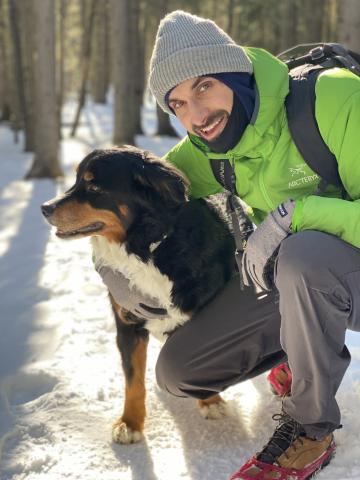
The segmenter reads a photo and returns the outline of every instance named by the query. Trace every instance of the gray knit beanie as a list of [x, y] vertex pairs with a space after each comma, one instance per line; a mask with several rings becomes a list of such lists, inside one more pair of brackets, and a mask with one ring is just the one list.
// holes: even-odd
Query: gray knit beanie
[[173, 113], [166, 104], [165, 97], [168, 92], [183, 81], [206, 74], [228, 72], [236, 72], [253, 73], [252, 65], [243, 48], [239, 46], [221, 29], [212, 21], [188, 13], [181, 10], [177, 10], [165, 16], [160, 23], [158, 30], [150, 63], [149, 86], [159, 105], [165, 112]]

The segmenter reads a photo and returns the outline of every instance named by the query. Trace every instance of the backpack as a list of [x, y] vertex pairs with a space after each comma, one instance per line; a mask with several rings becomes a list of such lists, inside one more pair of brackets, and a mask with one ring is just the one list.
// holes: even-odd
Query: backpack
[[[285, 100], [285, 104], [289, 128], [293, 141], [305, 161], [314, 172], [318, 174], [321, 179], [316, 194], [322, 194], [329, 183], [341, 189], [345, 198], [346, 192], [339, 175], [336, 157], [331, 152], [322, 138], [315, 117], [315, 82], [322, 71], [336, 67], [345, 68], [360, 77], [360, 54], [347, 49], [339, 43], [323, 43], [321, 44], [302, 44], [280, 53], [277, 57], [285, 63], [289, 70], [289, 93]], [[232, 193], [236, 195], [235, 176], [233, 168], [228, 160], [211, 160], [211, 167], [217, 181]], [[306, 54], [298, 54], [305, 50]], [[308, 47], [313, 47], [310, 51]]]
[[[347, 49], [339, 43], [323, 43], [321, 44], [305, 44], [294, 47], [281, 53], [277, 57], [285, 63], [289, 70], [289, 93], [285, 101], [285, 105], [290, 133], [295, 144], [304, 160], [313, 171], [319, 175], [320, 179], [316, 194], [321, 195], [329, 184], [341, 188], [343, 198], [346, 198], [346, 192], [339, 175], [336, 157], [331, 152], [321, 136], [315, 116], [315, 82], [322, 71], [336, 67], [345, 68], [360, 77], [360, 54]], [[252, 233], [247, 216], [242, 206], [236, 200], [236, 179], [234, 165], [227, 159], [220, 160], [210, 159], [211, 168], [216, 179], [228, 192], [228, 209], [232, 220], [236, 246], [235, 259], [239, 268], [241, 289], [243, 286], [243, 281], [241, 275], [241, 260], [248, 236]], [[305, 54], [299, 56], [299, 50], [308, 50]], [[308, 51], [309, 46], [314, 47]]]
[[[336, 67], [345, 68], [360, 77], [360, 54], [347, 49], [339, 43], [325, 43], [318, 45], [310, 44], [300, 45], [279, 54], [278, 58], [284, 61], [289, 70], [289, 93], [286, 99], [285, 104], [289, 129], [294, 143], [305, 161], [313, 171], [319, 175], [321, 179], [317, 193], [324, 192], [328, 183], [342, 189], [343, 197], [346, 192], [339, 175], [336, 157], [331, 152], [321, 136], [315, 117], [315, 84], [318, 77], [324, 70]], [[314, 47], [305, 54], [300, 56], [294, 56], [294, 53], [310, 46]]]

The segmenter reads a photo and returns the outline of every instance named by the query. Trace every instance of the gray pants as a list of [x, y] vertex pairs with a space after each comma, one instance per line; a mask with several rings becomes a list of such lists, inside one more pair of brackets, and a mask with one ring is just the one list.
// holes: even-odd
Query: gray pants
[[315, 231], [304, 231], [291, 236], [282, 242], [275, 270], [276, 286], [280, 296], [273, 292], [264, 297], [257, 295], [250, 289], [240, 291], [237, 278], [233, 279], [220, 294], [188, 323], [173, 333], [161, 350], [156, 369], [159, 386], [175, 395], [206, 398], [232, 385], [261, 373], [284, 360], [286, 352], [293, 375], [292, 395], [283, 401], [284, 410], [304, 426], [308, 436], [320, 438], [337, 428], [340, 423], [340, 414], [335, 395], [350, 361], [350, 353], [344, 344], [346, 328], [360, 331], [360, 250], [333, 236]]

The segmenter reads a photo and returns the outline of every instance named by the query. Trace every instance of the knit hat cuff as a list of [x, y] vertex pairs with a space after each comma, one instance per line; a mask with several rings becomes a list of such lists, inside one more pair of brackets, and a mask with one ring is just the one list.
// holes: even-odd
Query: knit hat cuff
[[216, 73], [237, 72], [252, 73], [253, 69], [252, 65], [243, 48], [235, 44], [227, 44], [203, 45], [180, 50], [169, 56], [163, 61], [157, 64], [150, 73], [149, 82], [150, 89], [156, 98], [159, 105], [166, 112], [171, 114], [173, 113], [166, 103], [165, 98], [166, 94], [172, 89], [184, 81], [189, 79], [208, 74]]

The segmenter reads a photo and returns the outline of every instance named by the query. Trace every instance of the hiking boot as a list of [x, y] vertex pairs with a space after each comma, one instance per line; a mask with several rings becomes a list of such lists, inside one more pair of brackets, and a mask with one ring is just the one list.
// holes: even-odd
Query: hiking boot
[[258, 453], [241, 467], [240, 470], [233, 474], [230, 480], [242, 479], [243, 480], [305, 480], [309, 479], [317, 472], [327, 465], [330, 461], [335, 452], [336, 445], [333, 438], [333, 434], [329, 434], [321, 440], [316, 440], [306, 437], [303, 427], [288, 415], [285, 413], [273, 415], [273, 419], [279, 421], [279, 423], [273, 435], [266, 446]]
[[276, 367], [272, 368], [267, 378], [270, 384], [273, 394], [282, 397], [291, 395], [292, 374], [289, 367], [288, 363], [284, 362]]

